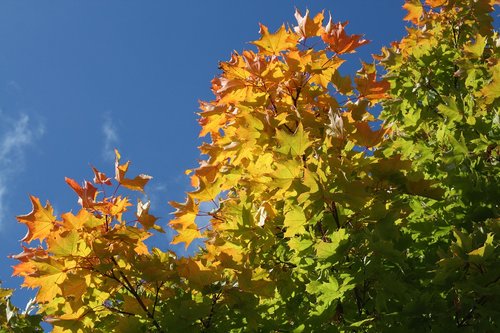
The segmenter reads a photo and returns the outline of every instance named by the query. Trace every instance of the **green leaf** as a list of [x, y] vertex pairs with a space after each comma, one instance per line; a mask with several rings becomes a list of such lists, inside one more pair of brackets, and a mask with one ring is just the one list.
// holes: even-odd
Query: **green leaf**
[[297, 128], [293, 134], [286, 130], [276, 130], [276, 138], [278, 142], [279, 147], [277, 151], [284, 154], [290, 154], [293, 156], [302, 156], [307, 148], [311, 145], [311, 143], [308, 138], [307, 134], [304, 130], [302, 124], [299, 124]]
[[478, 34], [475, 39], [474, 43], [470, 43], [464, 46], [464, 50], [471, 55], [476, 58], [480, 58], [483, 54], [485, 47], [487, 43], [487, 38], [482, 36], [483, 35]]
[[50, 252], [57, 256], [65, 256], [74, 255], [78, 253], [78, 247], [79, 235], [76, 230], [71, 230], [55, 237], [47, 240], [49, 252]]
[[306, 218], [303, 211], [301, 207], [296, 205], [291, 207], [291, 209], [286, 212], [284, 220], [284, 225], [287, 229], [284, 235], [286, 237], [292, 237], [298, 234], [301, 234], [305, 232], [304, 226], [306, 223]]
[[437, 108], [440, 112], [442, 114], [447, 118], [449, 122], [458, 122], [462, 120], [462, 115], [456, 103], [456, 101], [454, 97], [450, 97], [444, 96], [442, 97], [446, 104], [441, 104], [437, 106]]
[[334, 232], [331, 237], [331, 242], [319, 241], [315, 246], [316, 254], [318, 258], [322, 260], [327, 259], [337, 254], [338, 248], [345, 243], [349, 236], [344, 228], [340, 228], [340, 229]]

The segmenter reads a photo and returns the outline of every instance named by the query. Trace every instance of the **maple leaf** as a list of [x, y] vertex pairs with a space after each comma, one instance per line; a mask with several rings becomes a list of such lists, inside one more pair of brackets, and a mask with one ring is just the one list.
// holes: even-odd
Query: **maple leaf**
[[278, 130], [276, 133], [276, 138], [280, 147], [276, 150], [284, 154], [290, 154], [295, 157], [296, 156], [302, 156], [307, 148], [312, 144], [308, 139], [307, 134], [304, 130], [301, 123], [296, 129], [295, 133], [291, 134], [285, 130]]
[[203, 263], [198, 260], [190, 258], [182, 258], [179, 262], [177, 268], [179, 275], [187, 279], [194, 284], [199, 287], [207, 286], [216, 281], [220, 278], [216, 271], [210, 267], [206, 267]]
[[[32, 261], [22, 261], [22, 262], [14, 266], [13, 267], [13, 271], [12, 275], [15, 276], [19, 276], [24, 277], [34, 273], [36, 270]], [[17, 257], [13, 256], [11, 257], [17, 259]]]
[[203, 237], [200, 232], [196, 227], [193, 227], [182, 230], [177, 230], [178, 234], [174, 237], [171, 243], [172, 244], [178, 244], [184, 242], [185, 244], [185, 249], [187, 249], [192, 242], [196, 239], [201, 238]]
[[296, 45], [298, 41], [298, 36], [295, 35], [288, 32], [287, 31], [284, 24], [273, 34], [269, 33], [268, 28], [260, 23], [260, 31], [261, 37], [258, 41], [251, 42], [258, 47], [260, 52], [264, 55], [279, 55], [282, 51], [295, 49]]
[[[66, 297], [66, 298], [70, 297], [74, 298], [79, 299], [84, 295], [87, 289], [88, 285], [85, 278], [79, 275], [69, 275], [67, 280], [65, 282], [61, 287], [62, 291], [62, 296]], [[74, 318], [79, 318], [85, 312], [80, 310], [80, 307], [75, 313], [71, 314]], [[68, 317], [60, 317], [62, 319], [70, 317], [68, 313]]]
[[298, 206], [294, 206], [284, 215], [284, 225], [287, 229], [284, 235], [286, 237], [292, 237], [298, 234], [305, 232], [304, 226], [306, 223], [306, 218], [302, 208]]
[[28, 243], [35, 239], [44, 240], [50, 233], [55, 226], [56, 218], [53, 214], [54, 210], [47, 200], [45, 207], [42, 207], [39, 199], [35, 197], [30, 195], [30, 199], [32, 203], [32, 211], [27, 215], [22, 215], [16, 217], [19, 222], [24, 223], [28, 227], [28, 231], [22, 241]]
[[356, 84], [357, 88], [360, 93], [360, 97], [363, 97], [369, 100], [373, 103], [379, 100], [388, 96], [387, 93], [390, 87], [389, 83], [385, 79], [377, 81], [376, 68], [374, 64], [368, 64], [363, 62], [363, 68], [358, 72], [358, 76], [354, 80]]
[[500, 62], [498, 62], [492, 69], [492, 75], [491, 82], [490, 82], [482, 88], [480, 92], [485, 98], [487, 103], [489, 103], [493, 102], [496, 98], [500, 97]]
[[339, 71], [335, 71], [332, 78], [331, 82], [333, 85], [337, 90], [339, 92], [346, 95], [351, 94], [353, 89], [352, 87], [351, 78], [350, 76], [345, 76], [345, 77], [340, 75]]
[[294, 13], [298, 26], [294, 27], [294, 31], [303, 39], [310, 37], [320, 36], [323, 30], [322, 24], [324, 17], [323, 12], [319, 13], [311, 20], [309, 17], [309, 11], [307, 8], [304, 17], [296, 7], [295, 15]]
[[426, 4], [434, 8], [437, 7], [445, 5], [448, 1], [449, 0], [425, 0]]
[[119, 196], [114, 198], [113, 199], [109, 208], [109, 214], [113, 216], [116, 216], [119, 221], [121, 221], [121, 217], [123, 213], [127, 211], [127, 207], [131, 206], [132, 205], [127, 197], [123, 197]]
[[62, 225], [67, 230], [78, 230], [84, 227], [93, 228], [103, 225], [105, 219], [101, 217], [101, 218], [95, 216], [86, 209], [81, 209], [76, 216], [70, 212], [62, 214], [61, 216], [63, 220]]
[[311, 77], [310, 82], [318, 84], [326, 89], [328, 84], [332, 83], [333, 78], [337, 70], [344, 61], [344, 60], [336, 56], [328, 58], [325, 52], [317, 53], [317, 56], [313, 57], [310, 65], [310, 69]]
[[93, 186], [90, 182], [86, 181], [84, 183], [84, 187], [82, 187], [74, 180], [66, 177], [65, 180], [68, 185], [76, 192], [79, 197], [78, 201], [81, 206], [85, 208], [93, 208], [97, 194], [97, 188]]
[[69, 256], [77, 254], [78, 250], [77, 246], [79, 239], [79, 233], [74, 230], [70, 230], [72, 231], [67, 231], [60, 234], [54, 235], [53, 237], [49, 237], [47, 240], [48, 251], [53, 254], [57, 256]]
[[378, 130], [373, 130], [370, 125], [366, 122], [357, 122], [354, 124], [356, 128], [356, 133], [352, 134], [352, 137], [358, 145], [370, 148], [375, 146], [379, 144], [382, 140], [384, 136], [388, 131], [388, 129], [382, 128]]
[[39, 287], [39, 289], [36, 298], [38, 302], [43, 303], [49, 302], [61, 294], [61, 284], [67, 279], [66, 267], [62, 264], [51, 258], [44, 259], [46, 260], [31, 263], [35, 269], [35, 272], [26, 276], [23, 285], [27, 287], [34, 288]]
[[410, 21], [416, 24], [420, 23], [420, 19], [424, 12], [424, 9], [422, 4], [420, 0], [406, 0], [405, 4], [402, 7], [408, 11], [408, 13], [404, 18], [404, 20]]
[[338, 54], [351, 53], [355, 52], [355, 49], [370, 42], [368, 40], [362, 39], [362, 35], [347, 35], [344, 29], [348, 22], [333, 24], [331, 15], [329, 21], [324, 31], [321, 36], [323, 40], [328, 46], [328, 48]]
[[99, 171], [94, 167], [92, 167], [93, 173], [94, 171], [95, 176], [93, 180], [95, 184], [101, 184], [112, 185], [111, 181], [112, 180], [103, 173]]
[[149, 214], [150, 202], [151, 201], [148, 201], [144, 203], [140, 200], [138, 200], [137, 209], [137, 213], [136, 213], [138, 221], [139, 221], [146, 231], [147, 229], [153, 228], [157, 219], [155, 216]]
[[115, 179], [123, 186], [131, 190], [135, 190], [137, 191], [144, 192], [144, 188], [146, 185], [152, 178], [150, 175], [141, 174], [132, 179], [124, 177], [128, 169], [130, 164], [130, 160], [123, 164], [119, 164], [121, 156], [115, 148], [115, 157], [116, 155], [115, 164]]
[[70, 230], [77, 230], [83, 227], [85, 221], [87, 216], [90, 214], [87, 210], [81, 209], [83, 210], [80, 210], [77, 216], [76, 216], [70, 212], [62, 214], [61, 217], [63, 221], [62, 224], [65, 229]]

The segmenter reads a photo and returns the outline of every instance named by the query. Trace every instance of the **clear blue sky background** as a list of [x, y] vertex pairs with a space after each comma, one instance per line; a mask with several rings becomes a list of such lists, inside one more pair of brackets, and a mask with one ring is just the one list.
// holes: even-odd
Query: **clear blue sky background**
[[[28, 213], [32, 209], [27, 194], [38, 196], [44, 202], [49, 199], [58, 213], [77, 209], [76, 197], [63, 180], [66, 175], [77, 180], [92, 179], [89, 163], [113, 176], [113, 147], [119, 148], [124, 159], [130, 159], [133, 163], [130, 173], [146, 173], [155, 177], [148, 186], [151, 196], [153, 213], [163, 218], [158, 222], [165, 226], [172, 210], [166, 203], [171, 200], [183, 201], [190, 184], [183, 170], [197, 166], [199, 138], [199, 129], [196, 120], [197, 100], [211, 100], [210, 81], [217, 73], [218, 61], [229, 59], [231, 51], [253, 48], [248, 42], [259, 38], [257, 23], [261, 22], [274, 31], [284, 22], [294, 23], [294, 6], [304, 12], [307, 7], [314, 14], [323, 9], [331, 12], [335, 21], [349, 20], [348, 33], [363, 34], [373, 42], [349, 58], [352, 64], [343, 66], [352, 72], [359, 67], [359, 59], [370, 60], [370, 54], [378, 52], [382, 46], [401, 38], [404, 32], [402, 0], [364, 0], [296, 1], [274, 0], [233, 1], [88, 0], [84, 1], [68, 0], [38, 1], [2, 0], [0, 4], [0, 278], [4, 286], [19, 289], [20, 279], [10, 277], [14, 261], [6, 257], [21, 251], [19, 241], [27, 230], [15, 220], [14, 216]], [[163, 249], [172, 248], [184, 255], [183, 247], [168, 246], [171, 233], [156, 239]], [[20, 307], [33, 292], [20, 291], [14, 300]]]

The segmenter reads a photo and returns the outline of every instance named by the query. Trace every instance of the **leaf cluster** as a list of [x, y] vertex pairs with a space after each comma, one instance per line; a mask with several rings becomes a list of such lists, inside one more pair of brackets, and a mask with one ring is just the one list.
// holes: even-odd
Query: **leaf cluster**
[[204, 246], [190, 258], [178, 258], [174, 253], [148, 248], [144, 242], [155, 231], [164, 232], [149, 211], [149, 202], [138, 201], [136, 212], [130, 213], [130, 196], [121, 194], [122, 189], [143, 192], [150, 176], [125, 177], [130, 163], [121, 164], [118, 151], [114, 182], [93, 167], [95, 178], [81, 185], [70, 179], [66, 181], [79, 197], [81, 211], [54, 217], [52, 207], [31, 196], [34, 211], [17, 219], [29, 227], [24, 242], [42, 241], [37, 248], [24, 247], [13, 272], [23, 277], [25, 287], [38, 288], [37, 301], [42, 315], [54, 325], [54, 332], [118, 331], [291, 332], [346, 332], [497, 331], [500, 325], [499, 217], [500, 103], [499, 35], [491, 26], [494, 1], [436, 0], [407, 0], [404, 6], [410, 26], [406, 37], [381, 51], [370, 63], [364, 63], [353, 77], [338, 73], [347, 55], [368, 42], [361, 36], [346, 33], [347, 22], [326, 21], [323, 14], [295, 13], [297, 24], [271, 32], [262, 24], [256, 51], [245, 50], [220, 63], [221, 74], [212, 80], [213, 101], [201, 102], [200, 136], [209, 138], [199, 149], [206, 159], [188, 173], [193, 187], [183, 203], [171, 202], [176, 210], [168, 225], [177, 232], [172, 242], [189, 244], [203, 238]]

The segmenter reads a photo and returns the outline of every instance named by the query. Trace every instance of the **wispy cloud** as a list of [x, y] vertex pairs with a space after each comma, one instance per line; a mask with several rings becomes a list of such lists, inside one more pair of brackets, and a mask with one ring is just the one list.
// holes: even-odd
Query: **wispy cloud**
[[3, 121], [0, 125], [0, 224], [4, 217], [8, 211], [8, 203], [6, 194], [10, 185], [9, 179], [15, 174], [21, 171], [24, 166], [26, 148], [30, 145], [44, 133], [44, 128], [41, 123], [32, 121], [29, 116], [25, 114], [21, 114], [14, 118], [5, 114], [0, 111], [0, 117]]
[[114, 160], [115, 155], [114, 154], [114, 149], [118, 143], [119, 139], [117, 129], [115, 125], [112, 120], [110, 113], [104, 115], [104, 121], [102, 127], [102, 131], [104, 138], [104, 143], [102, 153], [104, 160]]

